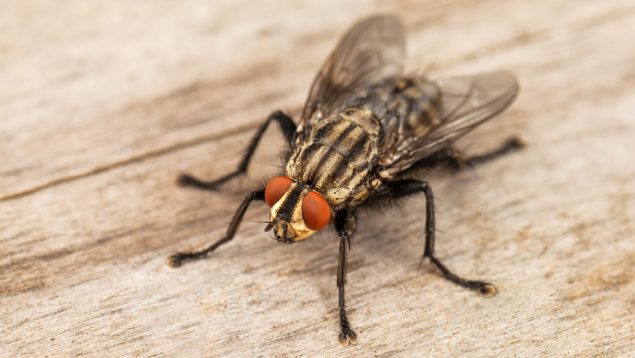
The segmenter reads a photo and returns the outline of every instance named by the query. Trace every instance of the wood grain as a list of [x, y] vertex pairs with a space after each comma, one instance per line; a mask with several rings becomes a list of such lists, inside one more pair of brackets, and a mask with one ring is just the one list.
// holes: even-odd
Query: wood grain
[[[169, 1], [51, 2], [30, 0], [0, 4], [0, 334], [0, 356], [392, 356], [632, 356], [635, 352], [635, 160], [635, 46], [635, 4], [631, 1], [458, 1], [335, 2], [325, 1], [239, 3], [232, 1]], [[247, 177], [216, 194], [177, 189], [174, 177], [183, 170], [212, 178], [233, 169], [255, 127], [275, 108], [298, 113], [313, 75], [339, 35], [359, 17], [380, 11], [400, 14], [408, 28], [409, 68], [425, 68], [435, 77], [506, 68], [519, 76], [522, 94], [509, 111], [463, 140], [461, 145], [474, 154], [491, 148], [511, 134], [519, 134], [529, 145], [524, 150], [473, 170], [454, 174], [442, 170], [427, 175], [438, 199], [438, 253], [452, 269], [469, 277], [492, 279], [501, 292], [488, 300], [447, 283], [426, 264], [418, 267], [423, 241], [423, 199], [412, 198], [401, 207], [362, 213], [350, 256], [347, 292], [351, 320], [361, 339], [357, 347], [341, 348], [337, 342], [337, 239], [328, 231], [299, 245], [277, 246], [262, 230], [267, 208], [254, 206], [235, 240], [204, 261], [175, 270], [165, 266], [165, 256], [177, 250], [201, 247], [220, 236], [245, 192], [278, 169], [281, 135], [269, 133]]]

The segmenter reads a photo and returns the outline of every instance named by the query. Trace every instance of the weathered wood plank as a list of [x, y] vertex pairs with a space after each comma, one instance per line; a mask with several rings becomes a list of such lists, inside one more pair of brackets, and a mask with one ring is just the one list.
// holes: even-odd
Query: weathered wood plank
[[[444, 4], [405, 1], [377, 7], [366, 1], [339, 7], [323, 2], [306, 2], [282, 8], [263, 1], [238, 11], [235, 2], [111, 2], [98, 6], [77, 0], [59, 8], [36, 0], [3, 5], [0, 15], [0, 100], [2, 171], [0, 183], [0, 293], [0, 356], [134, 355], [362, 355], [425, 352], [437, 356], [633, 355], [635, 295], [635, 165], [633, 161], [635, 126], [635, 49], [630, 38], [635, 28], [635, 8], [630, 1], [605, 2], [556, 1], [539, 3], [485, 1]], [[519, 134], [529, 143], [528, 149], [479, 168], [454, 175], [443, 171], [428, 175], [438, 199], [439, 253], [456, 272], [495, 281], [501, 293], [487, 300], [446, 283], [426, 265], [418, 269], [422, 238], [423, 201], [412, 198], [400, 208], [362, 214], [350, 257], [348, 293], [350, 317], [361, 339], [356, 347], [344, 349], [337, 344], [336, 241], [330, 231], [299, 245], [277, 246], [261, 231], [267, 209], [257, 206], [249, 212], [237, 238], [206, 261], [174, 270], [165, 267], [165, 256], [178, 249], [199, 247], [220, 236], [246, 190], [277, 169], [280, 135], [269, 134], [249, 177], [219, 193], [199, 193], [174, 187], [175, 174], [185, 170], [212, 177], [233, 168], [255, 125], [274, 108], [299, 109], [313, 74], [339, 34], [361, 14], [388, 10], [402, 15], [408, 27], [411, 68], [428, 64], [434, 76], [504, 67], [519, 74], [522, 94], [510, 111], [462, 142], [473, 153], [494, 146], [510, 134]]]

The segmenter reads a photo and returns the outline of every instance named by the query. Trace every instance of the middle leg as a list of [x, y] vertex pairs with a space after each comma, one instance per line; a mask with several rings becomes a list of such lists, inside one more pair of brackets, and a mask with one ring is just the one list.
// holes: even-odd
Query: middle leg
[[463, 287], [479, 291], [482, 295], [491, 296], [497, 293], [495, 285], [484, 281], [476, 280], [469, 280], [461, 277], [449, 270], [435, 254], [435, 224], [434, 201], [433, 193], [431, 188], [427, 182], [415, 180], [402, 180], [390, 184], [389, 192], [392, 199], [396, 199], [417, 193], [424, 193], [426, 200], [426, 213], [425, 236], [424, 257], [429, 258], [431, 263], [439, 270], [443, 277], [450, 281]]

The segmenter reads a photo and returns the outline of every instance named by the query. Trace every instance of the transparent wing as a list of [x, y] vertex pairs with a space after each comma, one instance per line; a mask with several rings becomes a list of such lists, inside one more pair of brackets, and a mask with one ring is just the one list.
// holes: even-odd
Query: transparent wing
[[[518, 94], [519, 86], [515, 76], [507, 72], [494, 72], [469, 76], [453, 78], [436, 82], [440, 95], [440, 103], [435, 125], [423, 136], [419, 136], [413, 131], [409, 131], [397, 133], [397, 139], [384, 151], [385, 155], [384, 160], [385, 174], [394, 175], [408, 168], [416, 162], [444, 148], [479, 125], [503, 111], [512, 103]], [[405, 126], [393, 126], [396, 128]]]
[[329, 114], [345, 101], [347, 95], [358, 89], [391, 76], [397, 76], [402, 73], [405, 53], [405, 40], [404, 29], [398, 18], [394, 16], [373, 16], [357, 23], [348, 31], [322, 66], [311, 87], [302, 115], [300, 128], [306, 122], [316, 121]]

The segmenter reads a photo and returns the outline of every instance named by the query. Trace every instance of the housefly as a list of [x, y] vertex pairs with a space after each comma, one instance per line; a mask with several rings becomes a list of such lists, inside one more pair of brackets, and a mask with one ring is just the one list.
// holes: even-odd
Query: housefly
[[446, 163], [468, 166], [491, 159], [520, 147], [520, 140], [513, 138], [508, 140], [494, 152], [466, 159], [453, 147], [456, 140], [507, 108], [516, 97], [519, 88], [516, 78], [508, 72], [495, 72], [433, 81], [423, 76], [404, 76], [405, 37], [403, 25], [395, 16], [374, 16], [356, 23], [344, 36], [322, 66], [313, 83], [297, 125], [289, 116], [280, 111], [273, 112], [259, 128], [236, 170], [212, 181], [201, 180], [189, 175], [179, 177], [180, 185], [206, 190], [215, 190], [228, 181], [245, 173], [259, 141], [270, 123], [277, 122], [285, 136], [289, 149], [284, 157], [284, 171], [269, 180], [266, 186], [250, 192], [237, 209], [224, 237], [203, 250], [172, 255], [167, 262], [176, 268], [184, 262], [204, 258], [220, 246], [232, 240], [250, 204], [254, 201], [264, 201], [271, 209], [265, 231], [272, 231], [277, 241], [286, 244], [305, 240], [332, 222], [340, 239], [337, 284], [339, 294], [340, 344], [355, 344], [358, 339], [347, 317], [345, 306], [345, 290], [347, 258], [356, 224], [355, 215], [358, 209], [421, 193], [426, 201], [424, 258], [428, 258], [445, 279], [488, 296], [496, 293], [495, 286], [485, 281], [464, 279], [450, 271], [435, 254], [435, 225], [433, 191], [425, 180], [413, 179], [420, 170]]

